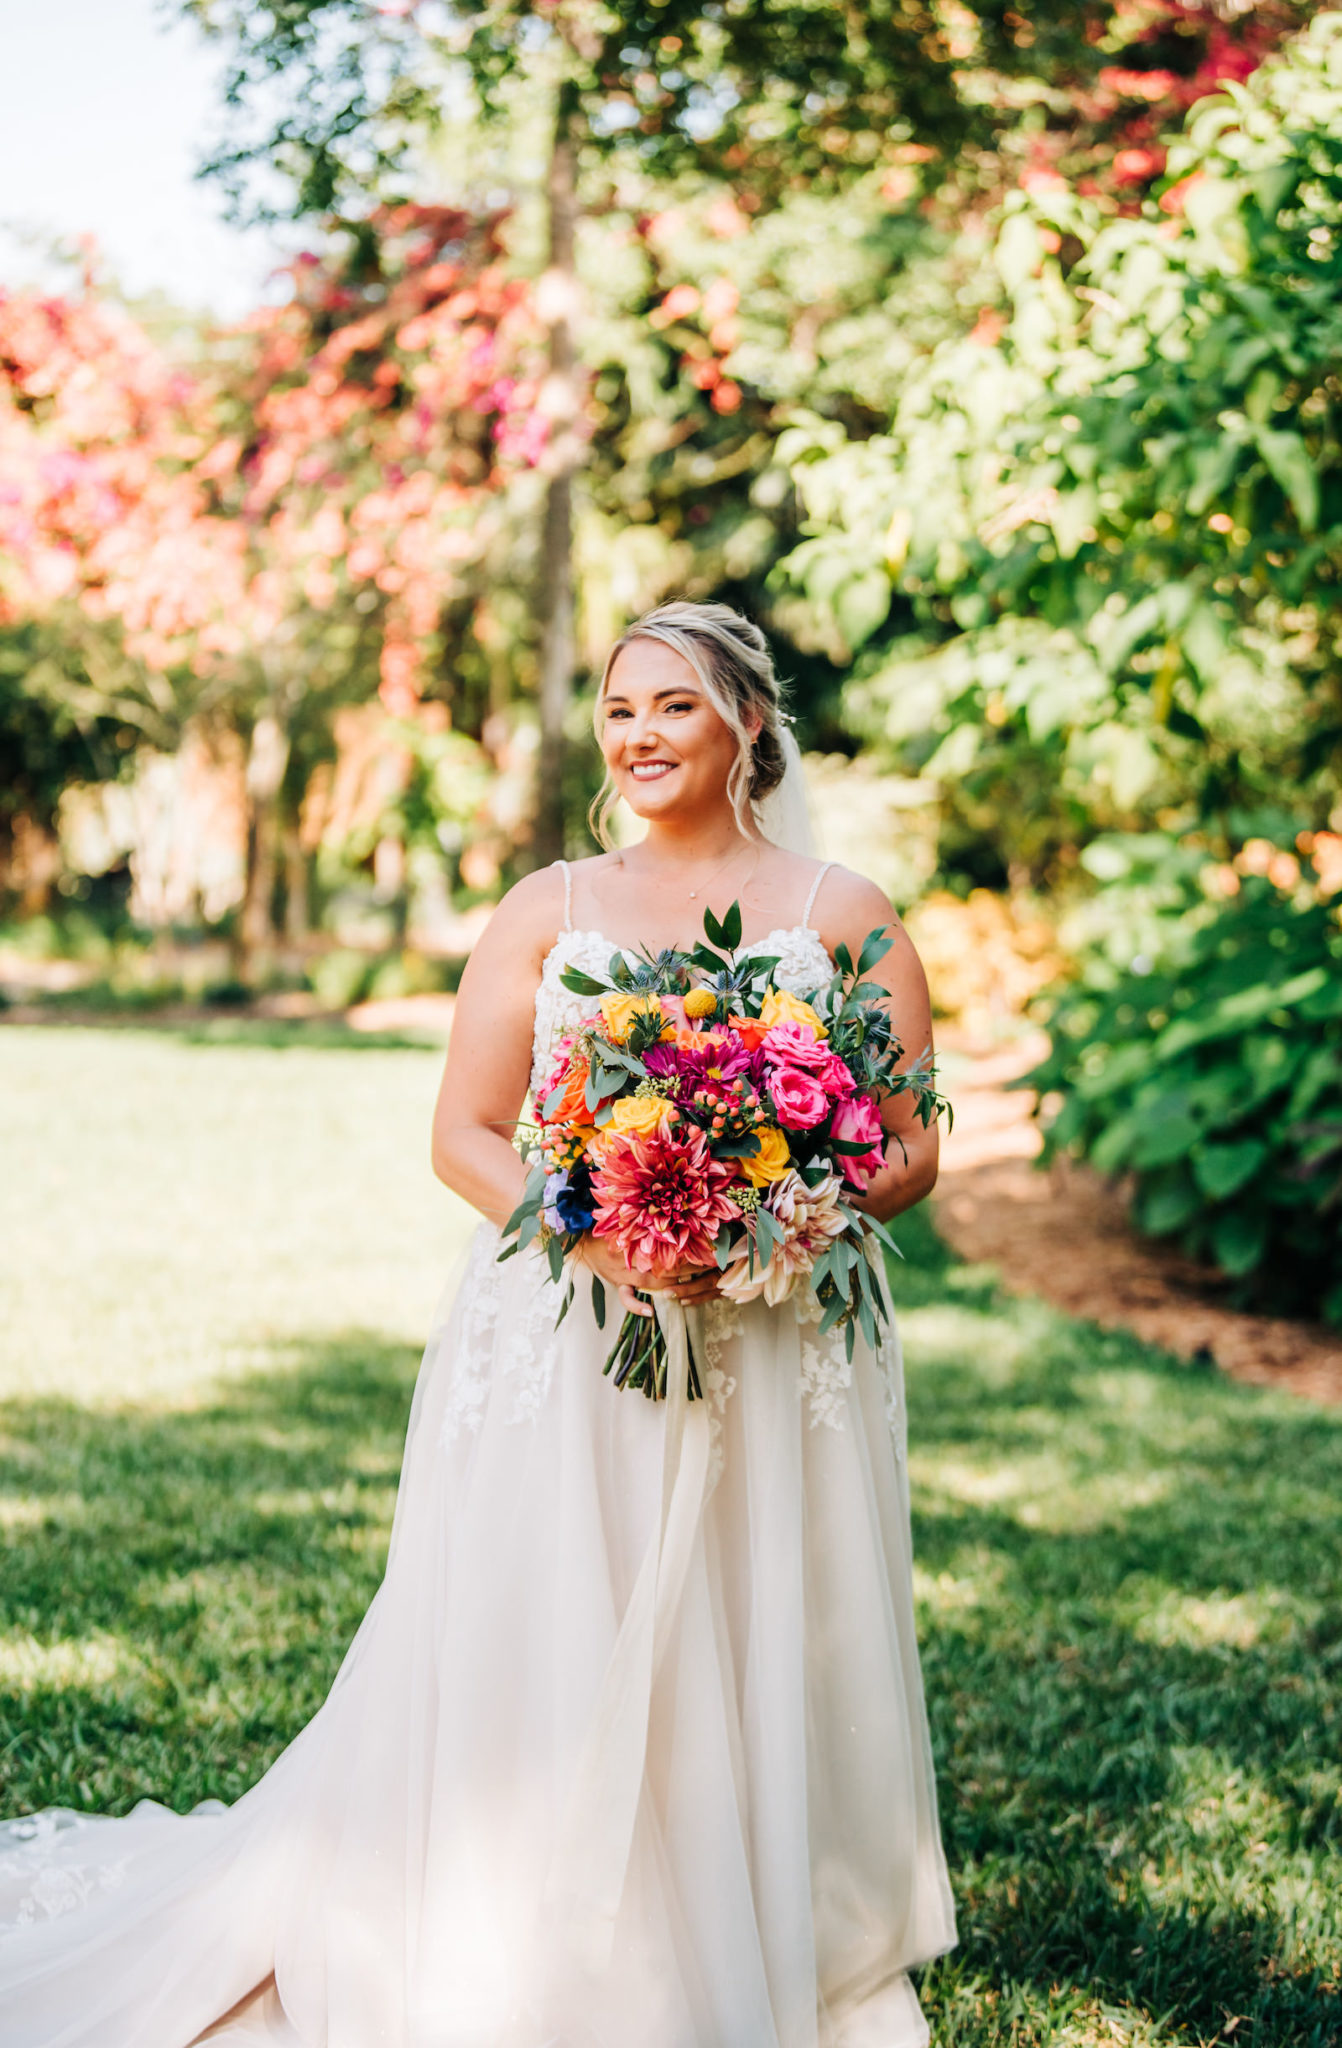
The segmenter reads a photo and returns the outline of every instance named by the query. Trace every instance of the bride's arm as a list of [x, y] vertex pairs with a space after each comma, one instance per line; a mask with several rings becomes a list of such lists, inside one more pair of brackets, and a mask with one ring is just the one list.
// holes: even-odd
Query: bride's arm
[[[863, 978], [887, 988], [893, 1029], [905, 1051], [900, 1069], [908, 1069], [933, 1050], [931, 1006], [925, 972], [911, 941], [884, 893], [871, 882], [839, 868], [826, 877], [819, 903], [821, 938], [832, 954], [835, 943], [844, 942], [855, 962], [866, 935], [877, 926], [889, 927], [893, 945], [883, 959]], [[939, 1132], [935, 1122], [925, 1128], [916, 1116], [911, 1093], [901, 1093], [884, 1104], [883, 1119], [887, 1133], [886, 1164], [861, 1197], [848, 1197], [854, 1205], [885, 1221], [923, 1200], [935, 1184], [938, 1170]]]
[[504, 1223], [522, 1197], [527, 1171], [511, 1141], [529, 1086], [535, 998], [544, 958], [563, 916], [560, 876], [548, 869], [526, 877], [504, 898], [469, 956], [458, 993], [444, 1073], [434, 1113], [431, 1154], [434, 1174], [496, 1224]]
[[[469, 957], [455, 1007], [447, 1059], [433, 1119], [432, 1162], [435, 1174], [498, 1226], [504, 1224], [522, 1197], [527, 1171], [511, 1141], [530, 1081], [535, 998], [545, 956], [552, 944], [562, 916], [562, 885], [552, 869], [526, 877], [504, 898]], [[664, 1289], [691, 1303], [715, 1294], [717, 1274], [637, 1275], [601, 1239], [587, 1238], [577, 1258], [617, 1292], [623, 1307], [644, 1317], [653, 1313], [635, 1290]]]

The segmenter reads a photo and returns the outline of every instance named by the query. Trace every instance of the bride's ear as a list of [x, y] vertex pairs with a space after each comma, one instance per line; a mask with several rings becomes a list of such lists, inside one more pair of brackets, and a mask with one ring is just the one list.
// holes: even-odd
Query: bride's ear
[[763, 729], [764, 722], [761, 714], [752, 710], [747, 710], [743, 715], [743, 726], [748, 739], [752, 747], [758, 739]]

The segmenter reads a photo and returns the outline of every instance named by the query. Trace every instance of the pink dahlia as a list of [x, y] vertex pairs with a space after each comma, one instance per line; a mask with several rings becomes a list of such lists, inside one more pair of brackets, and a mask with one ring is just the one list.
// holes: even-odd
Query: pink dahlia
[[703, 1133], [695, 1127], [677, 1126], [610, 1146], [592, 1183], [596, 1209], [595, 1234], [612, 1239], [632, 1269], [649, 1273], [668, 1273], [686, 1266], [707, 1267], [714, 1264], [715, 1241], [721, 1222], [739, 1218], [739, 1211], [727, 1192], [735, 1170], [712, 1157]]

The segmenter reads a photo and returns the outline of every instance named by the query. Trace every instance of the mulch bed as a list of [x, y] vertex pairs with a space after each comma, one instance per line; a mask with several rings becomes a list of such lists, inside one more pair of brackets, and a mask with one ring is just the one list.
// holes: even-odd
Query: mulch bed
[[995, 1265], [1008, 1292], [1041, 1296], [1064, 1310], [1108, 1328], [1125, 1328], [1183, 1358], [1216, 1367], [1234, 1379], [1273, 1386], [1322, 1402], [1342, 1406], [1342, 1334], [1325, 1326], [1238, 1311], [1226, 1304], [1216, 1278], [1172, 1251], [1131, 1231], [1120, 1191], [1086, 1167], [1059, 1161], [1043, 1171], [1033, 1163], [1040, 1146], [1028, 1092], [1008, 1092], [1008, 1083], [1038, 1060], [1043, 1046], [1033, 1037], [992, 1052], [971, 1054], [951, 1089], [955, 1126], [944, 1146], [942, 1172], [934, 1200], [939, 1229], [962, 1259]]

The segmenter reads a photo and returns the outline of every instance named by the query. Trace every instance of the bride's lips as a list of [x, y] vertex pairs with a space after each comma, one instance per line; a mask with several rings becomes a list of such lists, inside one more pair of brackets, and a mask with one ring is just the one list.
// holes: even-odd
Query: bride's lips
[[634, 778], [643, 782], [650, 782], [656, 780], [673, 771], [677, 764], [664, 760], [638, 761], [630, 764], [629, 771]]

